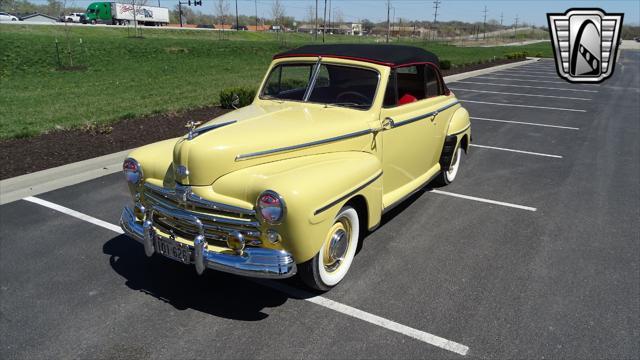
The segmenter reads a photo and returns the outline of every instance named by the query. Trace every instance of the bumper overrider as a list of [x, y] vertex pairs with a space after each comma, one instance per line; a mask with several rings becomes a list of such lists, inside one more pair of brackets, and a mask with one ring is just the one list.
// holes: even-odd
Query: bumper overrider
[[[217, 270], [238, 275], [250, 277], [279, 279], [291, 277], [296, 273], [297, 269], [292, 255], [283, 250], [279, 250], [255, 247], [247, 247], [240, 253], [211, 251], [207, 249], [207, 242], [202, 232], [196, 235], [193, 242], [193, 246], [188, 245], [190, 255], [188, 259], [181, 259], [181, 261], [194, 264], [198, 274], [202, 274], [206, 268]], [[121, 215], [120, 226], [126, 234], [144, 245], [145, 253], [149, 258], [159, 250], [155, 248], [157, 237], [168, 239], [154, 228], [153, 221], [146, 220], [142, 222], [138, 220], [131, 208], [125, 207]], [[194, 223], [201, 226], [200, 221], [194, 217]]]

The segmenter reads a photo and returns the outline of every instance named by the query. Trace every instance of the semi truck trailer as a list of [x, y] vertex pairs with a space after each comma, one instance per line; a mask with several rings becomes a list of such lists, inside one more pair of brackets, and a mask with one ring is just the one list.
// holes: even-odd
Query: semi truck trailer
[[125, 25], [132, 24], [135, 20], [139, 25], [156, 26], [163, 26], [169, 23], [169, 9], [161, 7], [145, 6], [134, 5], [114, 2], [93, 2], [87, 8], [86, 14], [83, 23], [119, 25]]

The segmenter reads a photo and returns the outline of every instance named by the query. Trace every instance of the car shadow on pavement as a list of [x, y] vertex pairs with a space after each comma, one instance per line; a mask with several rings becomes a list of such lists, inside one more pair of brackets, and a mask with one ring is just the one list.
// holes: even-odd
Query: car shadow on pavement
[[[248, 321], [259, 321], [269, 316], [261, 310], [270, 307], [277, 307], [285, 303], [290, 297], [286, 294], [262, 285], [247, 278], [221, 272], [208, 270], [202, 275], [197, 275], [194, 266], [182, 264], [158, 255], [149, 258], [145, 256], [143, 246], [125, 235], [120, 235], [106, 242], [103, 246], [103, 252], [110, 256], [109, 261], [112, 268], [126, 280], [125, 284], [130, 288], [152, 296], [169, 304], [179, 310], [192, 309], [224, 318]], [[285, 281], [296, 288], [296, 279]]]

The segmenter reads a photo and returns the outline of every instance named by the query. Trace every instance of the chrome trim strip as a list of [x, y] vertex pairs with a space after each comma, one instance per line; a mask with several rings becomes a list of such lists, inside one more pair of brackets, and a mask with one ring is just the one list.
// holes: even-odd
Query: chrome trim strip
[[[255, 211], [253, 210], [243, 208], [207, 200], [197, 195], [190, 191], [188, 191], [186, 200], [190, 203], [203, 208], [234, 214], [239, 214], [251, 216], [255, 216]], [[178, 195], [175, 189], [166, 188], [154, 185], [146, 182], [143, 187], [162, 196], [167, 199], [180, 203], [181, 199], [178, 198]]]
[[215, 223], [220, 223], [229, 225], [244, 226], [248, 227], [259, 228], [260, 224], [256, 221], [243, 221], [232, 219], [219, 217], [207, 214], [188, 211], [173, 207], [167, 207], [166, 205], [156, 204], [151, 207], [156, 211], [184, 221], [191, 221], [195, 215], [197, 218]]
[[218, 128], [232, 124], [237, 122], [237, 120], [233, 120], [227, 122], [214, 124], [200, 128], [194, 130], [189, 132], [184, 138], [188, 140], [191, 140], [204, 133]]
[[398, 122], [395, 123], [393, 127], [394, 128], [409, 124], [423, 119], [432, 116], [436, 115], [441, 112], [450, 108], [460, 103], [460, 101], [456, 100], [455, 101], [440, 108], [434, 111], [421, 115], [402, 121]]
[[447, 134], [447, 136], [451, 136], [458, 135], [462, 133], [463, 133], [469, 129], [471, 125], [470, 124], [468, 125], [463, 129], [455, 133], [451, 134]]
[[370, 128], [365, 130], [359, 131], [343, 135], [321, 140], [295, 145], [279, 148], [261, 151], [245, 154], [237, 155], [235, 160], [240, 161], [255, 157], [263, 156], [281, 152], [291, 151], [307, 147], [310, 147], [323, 144], [347, 139], [369, 134], [373, 132]]
[[374, 182], [384, 174], [381, 170], [379, 174], [378, 174], [373, 178], [365, 183], [354, 190], [336, 200], [335, 200], [328, 204], [316, 210], [315, 209], [314, 215], [317, 215], [327, 210], [346, 199], [354, 195], [369, 185]]
[[319, 56], [317, 61], [314, 66], [311, 77], [311, 80], [307, 87], [304, 94], [303, 95], [303, 102], [307, 102], [310, 96], [315, 87], [316, 81], [319, 73], [322, 60], [322, 57]]
[[409, 193], [383, 209], [382, 212], [383, 215], [394, 208], [413, 195], [422, 189], [437, 177], [441, 172], [439, 171], [432, 176]]

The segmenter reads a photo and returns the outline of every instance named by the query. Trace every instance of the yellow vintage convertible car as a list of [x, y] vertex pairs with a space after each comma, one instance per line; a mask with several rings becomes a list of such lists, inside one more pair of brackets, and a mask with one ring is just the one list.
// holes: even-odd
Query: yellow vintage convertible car
[[125, 233], [142, 243], [147, 257], [157, 253], [187, 264], [194, 264], [199, 275], [207, 268], [251, 277], [286, 278], [298, 273], [307, 285], [324, 292], [340, 282], [350, 269], [361, 237], [381, 224], [381, 215], [433, 180], [447, 185], [454, 180], [471, 139], [469, 115], [443, 81], [435, 54], [411, 46], [361, 45], [309, 45], [276, 55], [252, 104], [226, 114], [198, 127], [193, 124], [185, 136], [158, 142], [133, 150], [123, 164], [124, 173], [133, 197], [133, 205], [123, 210], [120, 224]]

